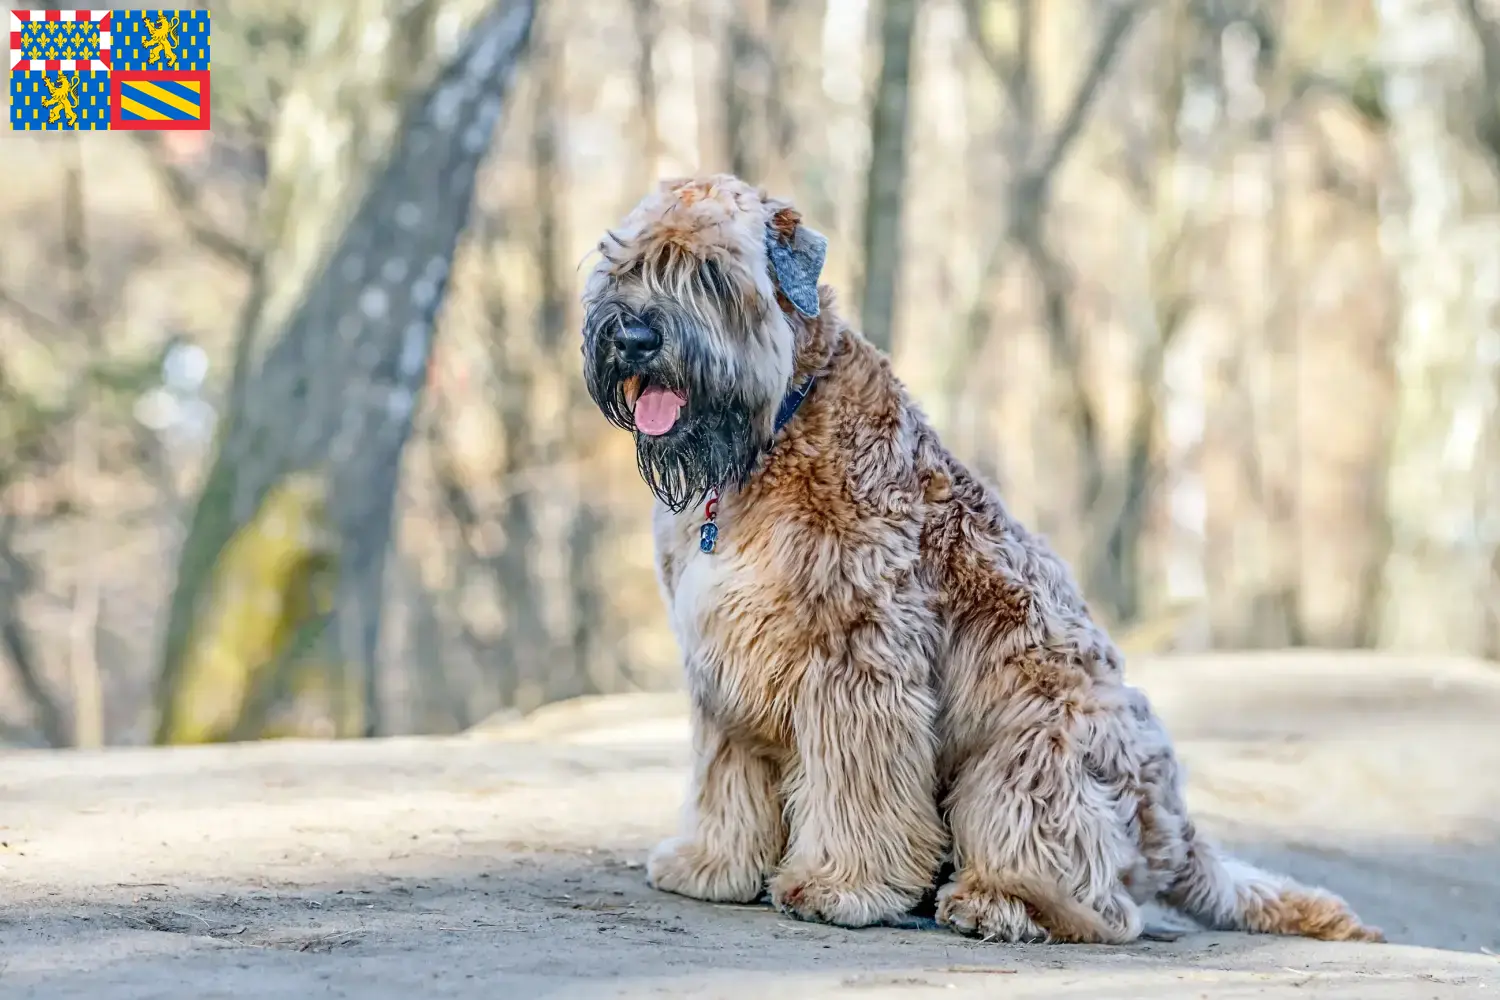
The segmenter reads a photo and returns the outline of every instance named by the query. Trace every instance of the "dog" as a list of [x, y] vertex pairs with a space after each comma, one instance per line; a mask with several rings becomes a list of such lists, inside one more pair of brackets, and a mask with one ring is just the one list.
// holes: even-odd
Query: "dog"
[[851, 927], [902, 922], [947, 864], [953, 874], [935, 893], [935, 921], [960, 933], [1008, 942], [1129, 943], [1143, 935], [1142, 903], [1158, 901], [1211, 928], [1369, 942], [1384, 940], [1338, 897], [1229, 857], [1195, 829], [1184, 804], [1182, 772], [1168, 736], [1144, 695], [1123, 680], [1123, 657], [1091, 615], [1064, 562], [1011, 516], [995, 491], [946, 450], [881, 353], [838, 316], [832, 291], [819, 282], [828, 244], [791, 205], [729, 174], [665, 181], [601, 241], [583, 293], [583, 374], [590, 396], [607, 420], [634, 433], [639, 471], [655, 496], [653, 526], [658, 582], [683, 656], [691, 706], [692, 770], [680, 833], [649, 854], [646, 877], [654, 888], [700, 900], [746, 903], [763, 897], [793, 917]]

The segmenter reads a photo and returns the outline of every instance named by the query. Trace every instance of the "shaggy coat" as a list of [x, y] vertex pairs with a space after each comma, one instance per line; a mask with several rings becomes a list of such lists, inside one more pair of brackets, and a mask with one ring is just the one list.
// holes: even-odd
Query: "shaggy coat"
[[[1211, 928], [1380, 941], [1336, 896], [1232, 859], [1204, 838], [1190, 821], [1173, 746], [1144, 694], [1124, 681], [1121, 654], [1092, 618], [1069, 571], [1047, 544], [1012, 517], [995, 491], [947, 451], [882, 354], [840, 318], [828, 287], [796, 288], [770, 252], [816, 238], [792, 208], [731, 176], [664, 182], [605, 240], [585, 293], [585, 359], [593, 398], [620, 424], [642, 383], [611, 352], [612, 311], [671, 307], [698, 320], [674, 328], [666, 344], [687, 388], [686, 421], [711, 408], [708, 391], [734, 392], [756, 444], [754, 463], [720, 491], [715, 551], [701, 551], [702, 504], [657, 503], [653, 521], [659, 582], [684, 660], [692, 707], [693, 768], [680, 834], [656, 847], [646, 869], [654, 887], [702, 900], [748, 902], [764, 893], [793, 916], [853, 927], [896, 921], [924, 896], [947, 860], [954, 874], [937, 892], [936, 920], [957, 931], [1005, 941], [1130, 942], [1142, 934], [1141, 903], [1157, 899]], [[811, 377], [814, 387], [779, 434], [772, 423], [784, 393]]]

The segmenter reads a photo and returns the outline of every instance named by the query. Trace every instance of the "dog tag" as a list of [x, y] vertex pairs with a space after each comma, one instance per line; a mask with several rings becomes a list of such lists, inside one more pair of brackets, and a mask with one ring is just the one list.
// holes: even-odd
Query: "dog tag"
[[700, 550], [705, 553], [713, 553], [715, 548], [718, 532], [717, 524], [711, 522], [703, 524], [700, 529]]

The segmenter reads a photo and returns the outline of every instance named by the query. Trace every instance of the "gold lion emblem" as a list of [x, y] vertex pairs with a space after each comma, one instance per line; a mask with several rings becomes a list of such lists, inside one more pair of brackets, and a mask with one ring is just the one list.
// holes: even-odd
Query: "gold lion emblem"
[[154, 64], [165, 62], [168, 66], [175, 68], [178, 61], [174, 50], [179, 44], [178, 28], [179, 18], [174, 16], [169, 19], [164, 13], [154, 23], [146, 20], [146, 29], [149, 36], [147, 44], [149, 49], [148, 62]]
[[78, 117], [76, 110], [81, 92], [78, 72], [74, 72], [71, 81], [64, 73], [59, 73], [55, 85], [51, 79], [42, 77], [50, 95], [42, 100], [42, 105], [50, 109], [48, 124], [54, 124], [65, 117], [69, 128], [78, 128]]

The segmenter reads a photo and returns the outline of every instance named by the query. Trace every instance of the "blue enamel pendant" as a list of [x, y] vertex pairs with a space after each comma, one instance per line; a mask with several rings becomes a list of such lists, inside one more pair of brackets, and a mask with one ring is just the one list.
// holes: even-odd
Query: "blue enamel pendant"
[[700, 551], [707, 554], [712, 554], [715, 550], [718, 533], [716, 521], [719, 497], [716, 489], [710, 495], [705, 504], [703, 513], [704, 521], [700, 528]]

